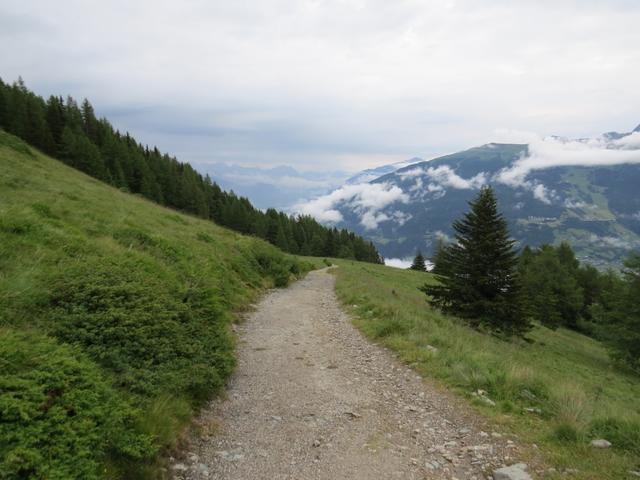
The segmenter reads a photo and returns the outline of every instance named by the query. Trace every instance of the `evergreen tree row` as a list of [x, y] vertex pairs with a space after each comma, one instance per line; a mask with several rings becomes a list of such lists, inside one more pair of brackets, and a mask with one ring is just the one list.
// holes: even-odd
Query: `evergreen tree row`
[[202, 176], [189, 165], [161, 152], [155, 147], [151, 149], [139, 143], [127, 133], [121, 134], [105, 119], [96, 117], [93, 107], [86, 98], [80, 105], [74, 99], [51, 96], [48, 101], [28, 90], [21, 79], [10, 85], [0, 80], [0, 128], [21, 138], [42, 151], [98, 179], [124, 190], [141, 195], [157, 203], [205, 218], [244, 234], [254, 235], [267, 240], [287, 252], [295, 254], [346, 258], [381, 264], [382, 259], [374, 245], [351, 232], [323, 226], [309, 216], [292, 216], [270, 209], [265, 212], [255, 208], [248, 199], [223, 190], [207, 176]]

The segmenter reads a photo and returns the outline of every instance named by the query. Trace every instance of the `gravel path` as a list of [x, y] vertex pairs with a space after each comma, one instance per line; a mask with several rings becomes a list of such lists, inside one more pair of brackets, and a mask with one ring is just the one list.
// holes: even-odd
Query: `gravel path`
[[513, 440], [490, 430], [458, 398], [418, 376], [386, 350], [368, 342], [351, 324], [347, 315], [341, 311], [334, 293], [334, 277], [324, 270], [310, 273], [306, 278], [283, 290], [273, 291], [260, 302], [256, 309], [239, 328], [238, 367], [229, 385], [227, 399], [214, 401], [201, 415], [200, 422], [204, 427], [199, 437], [193, 439], [183, 459], [175, 460], [171, 467], [175, 478], [192, 479], [409, 479], [486, 479], [498, 467], [519, 461], [519, 448]]

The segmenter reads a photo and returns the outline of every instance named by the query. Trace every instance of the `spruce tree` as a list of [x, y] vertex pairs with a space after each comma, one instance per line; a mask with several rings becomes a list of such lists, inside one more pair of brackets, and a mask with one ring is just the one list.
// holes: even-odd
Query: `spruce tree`
[[447, 261], [448, 275], [441, 277], [441, 285], [426, 285], [421, 288], [430, 298], [429, 303], [445, 312], [461, 317], [475, 327], [485, 327], [507, 335], [521, 335], [528, 330], [529, 324], [522, 307], [519, 279], [517, 271], [518, 258], [514, 248], [514, 241], [510, 239], [506, 221], [498, 211], [496, 198], [491, 187], [484, 187], [470, 206], [470, 211], [453, 224], [456, 242], [447, 247]]
[[431, 259], [433, 266], [431, 273], [439, 275], [445, 275], [445, 276], [449, 274], [448, 261], [448, 247], [443, 239], [439, 237], [435, 250]]
[[416, 256], [415, 256], [411, 266], [409, 267], [411, 270], [422, 271], [422, 272], [426, 271], [425, 259], [420, 251], [417, 251]]
[[640, 375], [640, 304], [637, 300], [640, 296], [640, 254], [634, 253], [624, 263], [625, 268], [623, 272], [624, 280], [617, 283], [617, 287], [610, 302], [611, 310], [607, 312], [603, 319], [606, 324], [603, 328], [606, 332], [603, 336], [604, 340], [613, 348], [613, 357], [624, 363], [634, 371]]

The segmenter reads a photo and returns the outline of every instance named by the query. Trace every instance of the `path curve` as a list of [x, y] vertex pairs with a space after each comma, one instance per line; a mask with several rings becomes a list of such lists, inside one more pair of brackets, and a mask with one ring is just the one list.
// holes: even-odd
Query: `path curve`
[[193, 440], [184, 457], [172, 466], [174, 478], [255, 480], [260, 479], [332, 480], [343, 479], [485, 479], [497, 467], [518, 462], [519, 448], [514, 441], [487, 428], [460, 399], [420, 377], [396, 360], [390, 352], [367, 341], [352, 325], [349, 318], [340, 308], [334, 292], [334, 276], [324, 270], [309, 273], [306, 278], [288, 287], [268, 294], [238, 328], [238, 366], [229, 384], [226, 399], [213, 401], [200, 417], [203, 428], [199, 437]]

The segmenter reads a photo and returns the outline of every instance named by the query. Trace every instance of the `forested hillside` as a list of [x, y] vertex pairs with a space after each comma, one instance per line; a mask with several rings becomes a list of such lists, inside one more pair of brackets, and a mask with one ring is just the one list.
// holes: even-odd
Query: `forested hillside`
[[15, 137], [0, 130], [0, 406], [0, 479], [46, 478], [53, 479], [136, 478], [156, 477], [155, 458], [173, 446], [193, 411], [221, 387], [234, 366], [233, 343], [229, 330], [233, 312], [247, 307], [265, 287], [282, 286], [311, 267], [259, 239], [240, 235], [205, 220], [182, 214], [112, 188], [42, 154]]
[[139, 194], [155, 202], [211, 220], [244, 234], [254, 235], [267, 240], [286, 252], [305, 255], [341, 257], [377, 263], [382, 260], [372, 243], [348, 231], [324, 227], [309, 216], [293, 217], [272, 209], [263, 212], [253, 207], [249, 200], [224, 191], [208, 176], [202, 176], [189, 165], [154, 148], [142, 145], [127, 133], [122, 134], [111, 125], [107, 119], [96, 117], [93, 107], [86, 98], [80, 106], [74, 99], [51, 96], [47, 101], [28, 90], [21, 79], [10, 85], [0, 80], [0, 127], [22, 139], [51, 156], [100, 180], [126, 191]]

